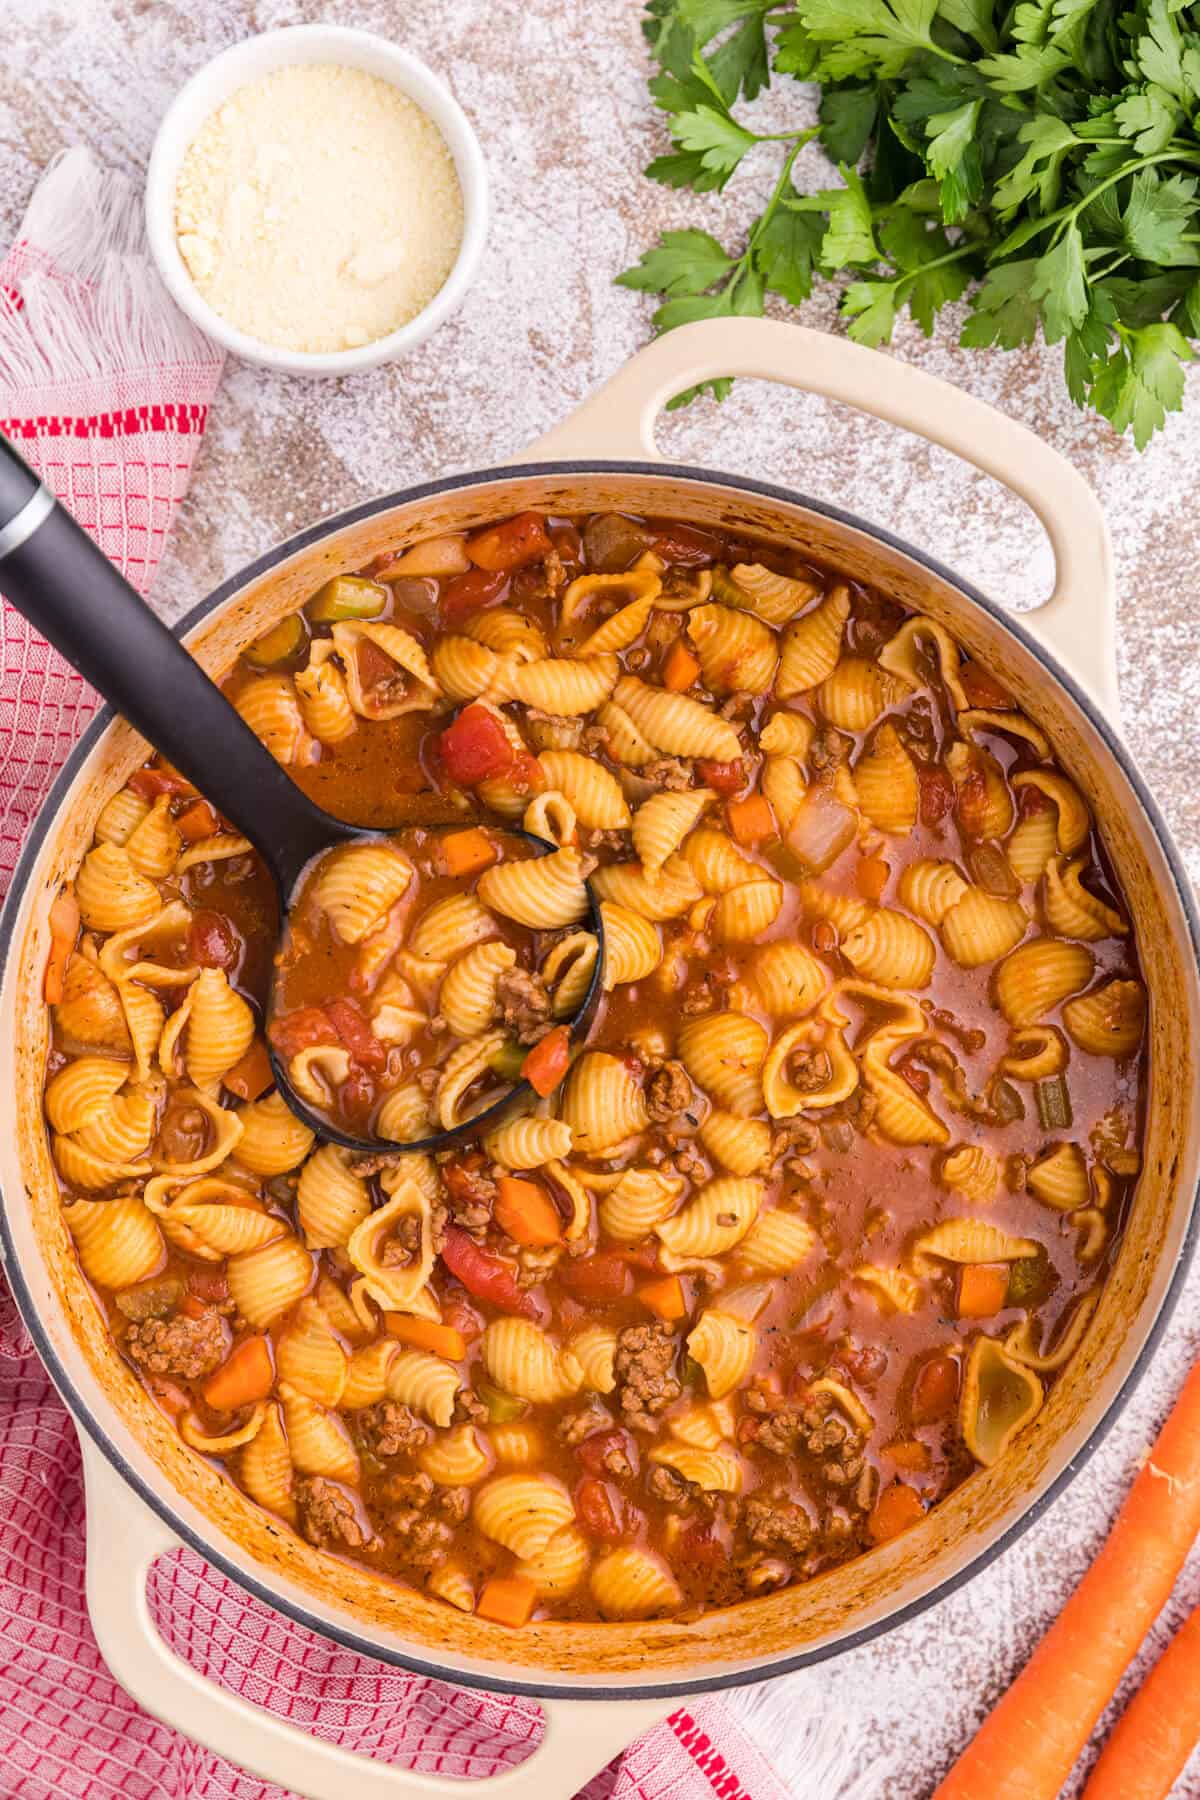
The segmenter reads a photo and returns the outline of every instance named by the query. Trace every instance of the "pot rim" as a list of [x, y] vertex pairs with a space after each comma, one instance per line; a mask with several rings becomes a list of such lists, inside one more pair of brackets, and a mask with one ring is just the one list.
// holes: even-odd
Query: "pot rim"
[[[457, 1686], [526, 1697], [607, 1701], [686, 1698], [794, 1673], [855, 1649], [910, 1621], [963, 1587], [1004, 1553], [1047, 1511], [1100, 1446], [1140, 1382], [1173, 1314], [1200, 1237], [1200, 1184], [1190, 1199], [1187, 1221], [1171, 1276], [1142, 1344], [1109, 1404], [1079, 1449], [1041, 1495], [1028, 1503], [1005, 1529], [966, 1564], [893, 1612], [827, 1644], [728, 1672], [661, 1681], [587, 1685], [523, 1679], [448, 1666], [415, 1652], [400, 1651], [316, 1616], [214, 1547], [176, 1515], [169, 1500], [135, 1471], [76, 1390], [45, 1330], [15, 1252], [3, 1197], [0, 1193], [0, 1263], [34, 1347], [74, 1419], [117, 1473], [175, 1536], [243, 1590], [292, 1621], [362, 1656]], [[245, 587], [291, 556], [338, 531], [400, 506], [467, 488], [527, 478], [608, 474], [661, 478], [729, 489], [795, 506], [875, 538], [946, 582], [1017, 639], [1062, 687], [1099, 735], [1133, 791], [1169, 868], [1187, 928], [1193, 958], [1200, 969], [1200, 908], [1172, 834], [1132, 755], [1094, 700], [1021, 622], [1021, 615], [1004, 609], [935, 558], [886, 528], [784, 486], [685, 464], [628, 459], [525, 461], [439, 477], [334, 513], [293, 535], [220, 583], [172, 628], [181, 639]], [[15, 926], [30, 873], [68, 789], [117, 714], [106, 705], [90, 723], [53, 782], [28, 834], [0, 915], [0, 987], [5, 977]]]

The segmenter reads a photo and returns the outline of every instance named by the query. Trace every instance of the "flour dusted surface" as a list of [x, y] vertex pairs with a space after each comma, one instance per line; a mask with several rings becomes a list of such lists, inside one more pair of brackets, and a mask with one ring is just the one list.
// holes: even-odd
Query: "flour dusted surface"
[[283, 68], [239, 89], [207, 120], [185, 156], [176, 189], [176, 228], [181, 253], [201, 295], [230, 324], [265, 343], [299, 352], [332, 352], [367, 344], [397, 329], [423, 309], [443, 285], [457, 256], [463, 229], [462, 195], [452, 157], [434, 122], [394, 86], [363, 71], [336, 65], [316, 64]]

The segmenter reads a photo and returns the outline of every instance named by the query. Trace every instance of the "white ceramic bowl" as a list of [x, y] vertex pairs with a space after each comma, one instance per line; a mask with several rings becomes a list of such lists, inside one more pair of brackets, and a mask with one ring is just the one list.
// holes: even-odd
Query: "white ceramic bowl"
[[[237, 43], [200, 69], [180, 91], [159, 125], [147, 176], [146, 209], [149, 246], [166, 286], [179, 306], [205, 333], [241, 359], [282, 371], [312, 375], [342, 375], [364, 370], [397, 358], [421, 342], [459, 306], [474, 278], [485, 243], [488, 219], [488, 176], [483, 154], [473, 127], [445, 85], [418, 58], [376, 34], [352, 28], [314, 24], [279, 29]], [[299, 352], [275, 346], [240, 331], [209, 306], [197, 289], [178, 249], [174, 222], [176, 182], [186, 151], [210, 115], [237, 89], [283, 66], [332, 63], [358, 68], [389, 82], [416, 103], [436, 124], [454, 159], [464, 204], [463, 236], [458, 256], [443, 286], [424, 309], [402, 327], [361, 347], [328, 353]]]

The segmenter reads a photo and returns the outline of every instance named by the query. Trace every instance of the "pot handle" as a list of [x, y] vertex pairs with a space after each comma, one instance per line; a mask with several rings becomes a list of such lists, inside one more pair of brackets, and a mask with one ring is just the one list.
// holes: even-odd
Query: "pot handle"
[[659, 458], [653, 433], [657, 416], [672, 397], [694, 384], [720, 376], [747, 376], [772, 380], [846, 404], [939, 444], [1005, 484], [1029, 505], [1047, 532], [1056, 559], [1056, 587], [1036, 613], [1021, 615], [1022, 625], [1064, 666], [1115, 722], [1118, 708], [1115, 650], [1115, 593], [1108, 531], [1098, 497], [1071, 463], [1022, 424], [940, 378], [847, 339], [780, 321], [760, 319], [723, 319], [687, 324], [652, 342], [586, 400], [567, 420], [513, 460]]
[[156, 1557], [181, 1547], [180, 1540], [142, 1503], [86, 1435], [81, 1432], [87, 1515], [86, 1591], [89, 1614], [101, 1655], [115, 1679], [148, 1713], [261, 1778], [309, 1800], [401, 1800], [468, 1800], [477, 1790], [484, 1800], [566, 1800], [645, 1730], [664, 1719], [677, 1703], [634, 1699], [608, 1703], [541, 1699], [546, 1728], [539, 1746], [520, 1766], [477, 1781], [409, 1770], [355, 1754], [242, 1699], [204, 1677], [167, 1647], [150, 1616], [146, 1581]]

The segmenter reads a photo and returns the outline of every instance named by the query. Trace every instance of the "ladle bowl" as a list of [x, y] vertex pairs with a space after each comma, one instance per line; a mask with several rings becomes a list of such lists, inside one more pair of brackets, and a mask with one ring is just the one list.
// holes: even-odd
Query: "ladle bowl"
[[[367, 828], [340, 819], [316, 805], [290, 778], [214, 683], [6, 441], [0, 437], [0, 569], [5, 597], [259, 852], [275, 884], [280, 902], [280, 937], [286, 932], [289, 907], [312, 860], [333, 848], [390, 837], [387, 829]], [[533, 1091], [527, 1081], [518, 1081], [490, 1105], [458, 1124], [418, 1140], [402, 1142], [351, 1133], [310, 1104], [294, 1087], [287, 1064], [267, 1037], [274, 1079], [290, 1110], [321, 1137], [360, 1154], [440, 1150], [475, 1139]], [[590, 929], [600, 945], [593, 974], [579, 1007], [561, 1023], [575, 1036], [587, 1030], [602, 987], [604, 941], [601, 909], [587, 880]], [[463, 816], [422, 818], [416, 808], [404, 827], [419, 825], [431, 833], [459, 831], [472, 823], [485, 824], [490, 834], [520, 839], [545, 854], [558, 846], [506, 823]], [[265, 1023], [268, 1027], [277, 986], [273, 983]], [[446, 811], [435, 802], [428, 812]]]

